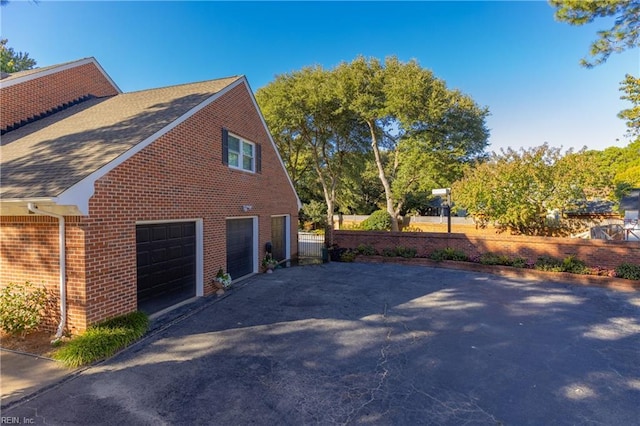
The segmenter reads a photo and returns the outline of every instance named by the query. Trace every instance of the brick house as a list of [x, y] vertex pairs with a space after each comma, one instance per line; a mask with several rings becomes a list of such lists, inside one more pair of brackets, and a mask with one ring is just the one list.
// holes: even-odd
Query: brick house
[[213, 279], [221, 267], [236, 280], [259, 272], [268, 241], [276, 259], [283, 261], [297, 257], [297, 219], [300, 203], [245, 77], [240, 76], [128, 93], [123, 93], [93, 57], [78, 61], [11, 74], [0, 80], [1, 127], [0, 284], [29, 281], [47, 286], [58, 298], [50, 325], [76, 333], [98, 321], [139, 309], [152, 313], [214, 291]]

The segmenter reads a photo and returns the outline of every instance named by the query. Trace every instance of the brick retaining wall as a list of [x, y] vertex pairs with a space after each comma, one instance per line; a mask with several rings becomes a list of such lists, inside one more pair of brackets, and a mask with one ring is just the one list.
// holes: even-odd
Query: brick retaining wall
[[544, 237], [513, 236], [500, 234], [496, 235], [471, 235], [459, 233], [403, 232], [367, 231], [349, 231], [333, 230], [333, 243], [344, 248], [355, 248], [360, 244], [369, 244], [380, 252], [385, 248], [392, 248], [399, 246], [416, 249], [418, 257], [427, 257], [436, 250], [449, 247], [460, 250], [472, 258], [488, 252], [513, 257], [520, 256], [532, 263], [540, 256], [547, 255], [562, 259], [572, 254], [592, 268], [596, 266], [613, 269], [624, 262], [640, 265], [640, 242], [630, 241], [610, 241]]

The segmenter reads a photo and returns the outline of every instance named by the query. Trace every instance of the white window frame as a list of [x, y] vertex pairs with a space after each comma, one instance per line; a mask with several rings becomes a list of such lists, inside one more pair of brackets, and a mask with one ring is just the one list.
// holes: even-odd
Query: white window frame
[[[248, 172], [252, 173], [256, 173], [256, 144], [236, 135], [229, 132], [228, 135], [227, 150], [228, 166], [231, 168]], [[244, 145], [248, 145], [251, 146], [252, 153], [251, 160], [251, 169], [244, 168]], [[238, 139], [239, 143], [239, 152], [231, 149], [231, 143], [230, 138]], [[231, 154], [233, 153], [238, 155], [238, 165], [233, 165], [231, 159]]]

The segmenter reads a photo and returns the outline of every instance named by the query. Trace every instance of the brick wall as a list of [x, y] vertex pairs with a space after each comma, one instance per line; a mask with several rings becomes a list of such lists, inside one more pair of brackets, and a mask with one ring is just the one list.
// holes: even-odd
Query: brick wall
[[[226, 217], [257, 217], [259, 222], [259, 257], [264, 256], [264, 244], [271, 239], [271, 215], [290, 214], [292, 257], [297, 257], [297, 205], [294, 193], [244, 85], [240, 85], [169, 132], [97, 181], [87, 217], [69, 218], [67, 229], [68, 329], [73, 332], [83, 331], [90, 324], [137, 309], [136, 222], [202, 219], [204, 236], [204, 294], [213, 292], [212, 282], [219, 268], [226, 268]], [[58, 228], [55, 219], [39, 216], [2, 217], [1, 284], [15, 280], [42, 281], [57, 294], [58, 274]], [[222, 164], [222, 127], [262, 146], [262, 173], [257, 174], [234, 170]], [[253, 205], [251, 212], [242, 212], [242, 205]]]
[[113, 96], [118, 92], [94, 63], [88, 63], [58, 72], [35, 78], [24, 82], [0, 89], [0, 105], [2, 105], [2, 113], [0, 117], [0, 128], [4, 129], [8, 126], [89, 94], [98, 97]]
[[[30, 282], [36, 285], [45, 285], [51, 297], [51, 314], [44, 325], [44, 329], [55, 330], [59, 320], [59, 229], [57, 220], [49, 217], [35, 215], [18, 217], [6, 216], [0, 217], [0, 284]], [[84, 231], [79, 217], [65, 217], [66, 246], [67, 314], [69, 323], [81, 330], [86, 327], [84, 311], [85, 302], [84, 283]]]
[[640, 242], [633, 242], [573, 239], [561, 238], [514, 236], [501, 234], [493, 235], [476, 235], [457, 233], [421, 233], [403, 232], [399, 233], [366, 231], [336, 231], [333, 236], [335, 245], [346, 248], [354, 248], [361, 244], [370, 244], [378, 250], [402, 246], [416, 249], [418, 256], [427, 257], [435, 250], [449, 247], [461, 250], [472, 258], [488, 252], [505, 255], [522, 257], [533, 263], [539, 256], [547, 255], [562, 259], [572, 254], [590, 266], [598, 266], [612, 269], [624, 262], [640, 265]]
[[[264, 255], [263, 245], [271, 239], [271, 214], [287, 214], [291, 216], [291, 246], [294, 256], [297, 249], [296, 229], [297, 223], [297, 206], [295, 196], [245, 87], [240, 85], [184, 122], [96, 182], [94, 195], [90, 201], [90, 216], [84, 219], [86, 235], [87, 322], [91, 323], [136, 309], [136, 222], [194, 219], [203, 219], [204, 237], [204, 294], [213, 292], [212, 282], [220, 266], [226, 269], [226, 217], [258, 216], [259, 225], [259, 256]], [[262, 144], [262, 173], [257, 174], [234, 170], [222, 164], [222, 127], [252, 142]], [[253, 205], [253, 210], [243, 213], [241, 205]]]

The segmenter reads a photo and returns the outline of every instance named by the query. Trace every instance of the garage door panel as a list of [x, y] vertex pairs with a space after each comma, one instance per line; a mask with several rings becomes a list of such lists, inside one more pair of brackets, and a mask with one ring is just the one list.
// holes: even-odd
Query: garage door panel
[[186, 244], [181, 247], [182, 253], [183, 251], [183, 256], [191, 256], [195, 255], [196, 251], [196, 247], [195, 244]]
[[137, 255], [137, 264], [138, 268], [144, 267], [144, 266], [149, 264], [150, 260], [150, 254], [147, 252], [138, 252]]
[[180, 259], [183, 255], [183, 250], [181, 246], [173, 246], [168, 249], [168, 259], [172, 260], [176, 259]]
[[182, 226], [178, 224], [179, 225], [172, 225], [168, 227], [168, 234], [167, 239], [174, 239], [178, 238], [178, 239], [183, 237], [183, 231]]
[[184, 228], [182, 230], [182, 236], [185, 237], [190, 236], [194, 236], [195, 238], [195, 226], [192, 227]]
[[167, 238], [167, 230], [166, 226], [156, 226], [152, 228], [151, 227], [152, 238], [151, 236], [151, 241], [165, 241]]
[[254, 256], [253, 239], [253, 218], [245, 219], [231, 219], [227, 220], [227, 270], [234, 279], [253, 273]]
[[136, 234], [137, 238], [137, 284], [139, 309], [152, 313], [192, 297], [196, 295], [195, 260], [195, 223], [191, 222], [160, 224], [138, 225]]
[[143, 244], [141, 243], [146, 242], [150, 241], [151, 236], [150, 238], [151, 232], [150, 234], [150, 229], [146, 228], [138, 227], [136, 230], [136, 236], [137, 244]]
[[160, 264], [166, 261], [167, 256], [166, 255], [166, 249], [164, 248], [160, 248], [152, 250], [151, 251], [151, 263], [154, 264]]

